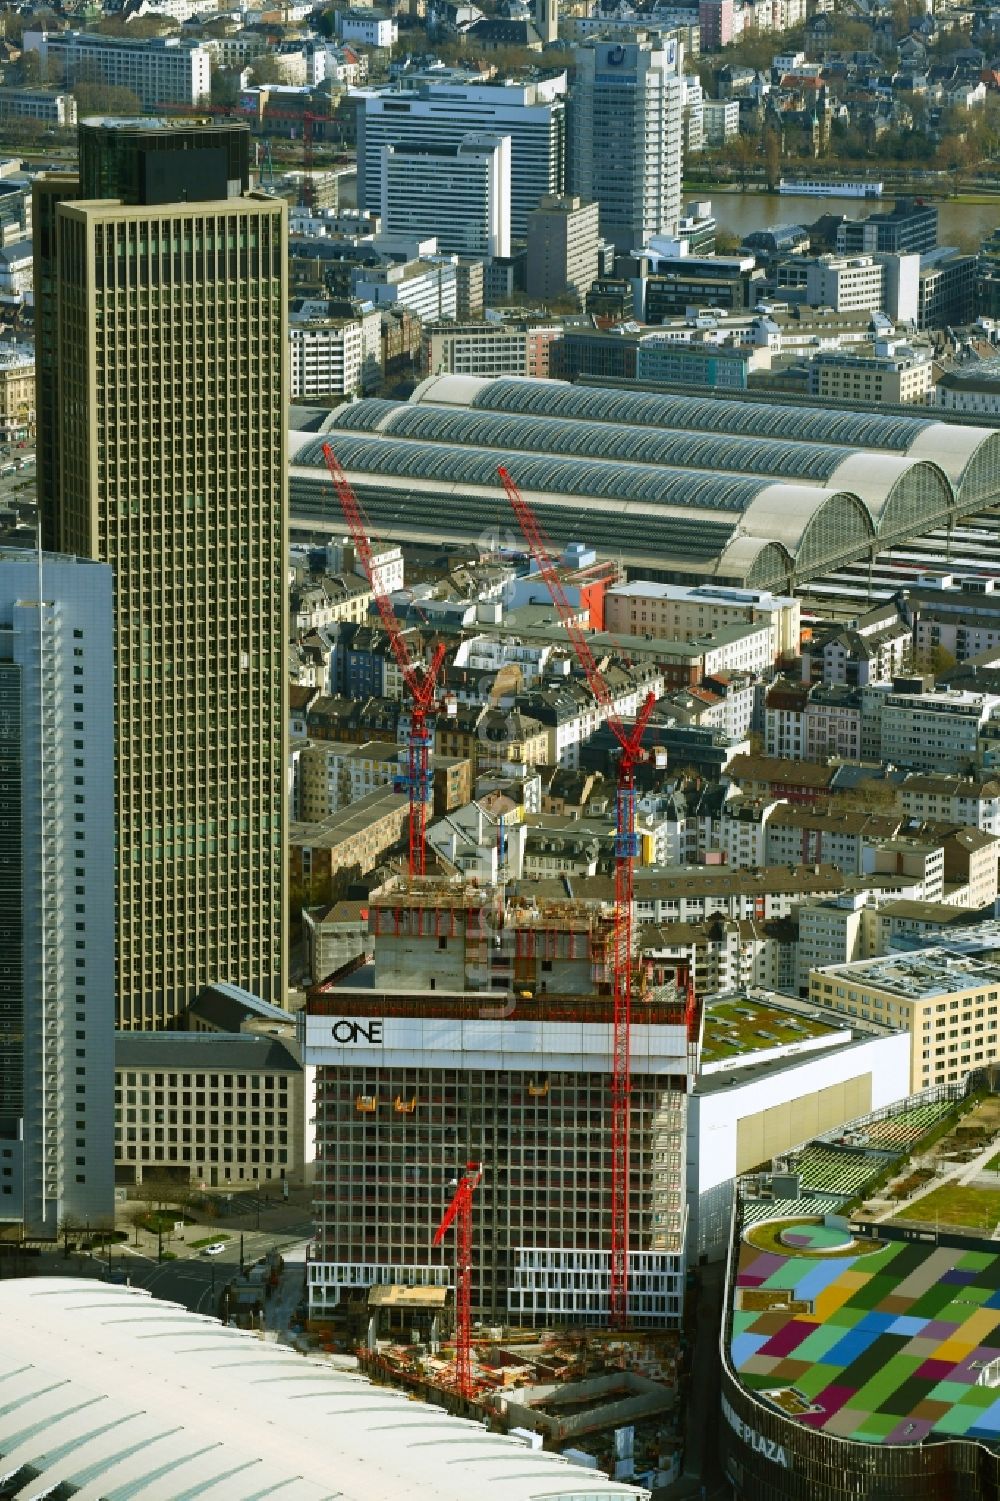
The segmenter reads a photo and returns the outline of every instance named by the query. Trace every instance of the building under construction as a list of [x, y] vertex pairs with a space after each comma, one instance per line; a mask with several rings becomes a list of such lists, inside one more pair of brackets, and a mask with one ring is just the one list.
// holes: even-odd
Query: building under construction
[[[611, 1234], [614, 913], [610, 905], [517, 897], [465, 881], [428, 878], [398, 881], [368, 904], [374, 963], [319, 986], [309, 997], [305, 1026], [307, 1062], [316, 1067], [316, 1241], [309, 1271], [310, 1315], [328, 1317], [344, 1296], [383, 1284], [452, 1285], [454, 1253], [448, 1243], [432, 1249], [434, 1233], [468, 1161], [483, 1164], [473, 1216], [472, 1316], [487, 1323], [539, 1327], [603, 1324], [608, 1319]], [[632, 1018], [629, 1192], [629, 1324], [662, 1327], [678, 1326], [684, 1301], [686, 1098], [698, 1048], [689, 1046], [683, 997], [672, 987], [654, 988], [636, 975]]]

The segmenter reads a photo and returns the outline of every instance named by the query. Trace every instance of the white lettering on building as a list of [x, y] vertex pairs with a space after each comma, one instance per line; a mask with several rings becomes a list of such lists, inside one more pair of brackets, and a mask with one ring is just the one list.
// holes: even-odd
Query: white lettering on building
[[790, 1468], [785, 1449], [775, 1441], [767, 1438], [755, 1429], [744, 1423], [724, 1396], [722, 1402], [723, 1413], [729, 1425], [736, 1435], [751, 1448], [773, 1462], [779, 1464], [786, 1469]]

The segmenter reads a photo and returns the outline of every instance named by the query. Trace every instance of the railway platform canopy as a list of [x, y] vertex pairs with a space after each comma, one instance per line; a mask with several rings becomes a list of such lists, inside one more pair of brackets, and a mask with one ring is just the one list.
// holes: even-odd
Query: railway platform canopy
[[305, 525], [338, 527], [339, 515], [323, 469], [323, 442], [329, 442], [364, 502], [376, 531], [399, 540], [473, 541], [512, 532], [496, 467], [508, 467], [555, 544], [582, 541], [621, 560], [630, 572], [681, 583], [700, 576], [751, 587], [786, 589], [972, 514], [1000, 497], [1000, 432], [924, 418], [575, 385], [544, 379], [437, 376], [422, 382], [408, 402], [366, 398], [338, 409], [322, 434], [292, 434], [290, 483], [292, 520]]

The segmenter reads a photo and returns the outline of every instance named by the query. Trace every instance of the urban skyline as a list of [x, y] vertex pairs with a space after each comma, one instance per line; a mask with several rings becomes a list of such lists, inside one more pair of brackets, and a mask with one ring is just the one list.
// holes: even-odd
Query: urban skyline
[[[0, 1455], [10, 1491], [180, 1497], [222, 1486], [242, 1501], [282, 1487], [308, 1501], [347, 1481], [376, 1432], [357, 1497], [467, 1492], [488, 1426], [505, 1501], [568, 1485], [611, 1501], [802, 1501], [863, 1493], [1000, 1496], [1000, 1106], [1000, 212], [990, 15], [854, 13], [787, 0], [718, 0], [637, 14], [543, 0], [468, 8], [187, 16], [172, 12], [10, 17], [0, 81], [0, 1277], [12, 1351]], [[294, 1418], [284, 1388], [312, 1370], [322, 1410]], [[113, 1405], [67, 1415], [77, 1382]], [[253, 1395], [276, 1341], [274, 1401]], [[206, 1371], [224, 1346], [230, 1372], [210, 1395]], [[432, 1395], [446, 1434], [413, 1403]]]

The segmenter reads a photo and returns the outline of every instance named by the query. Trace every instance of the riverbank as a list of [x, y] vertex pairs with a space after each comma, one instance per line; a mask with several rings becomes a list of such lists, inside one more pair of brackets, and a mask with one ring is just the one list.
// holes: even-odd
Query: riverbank
[[[683, 186], [685, 202], [710, 199], [719, 230], [742, 239], [747, 234], [781, 224], [809, 225], [824, 215], [844, 216], [853, 219], [889, 211], [898, 197], [913, 196], [932, 199], [928, 191], [906, 192], [903, 188], [888, 187], [880, 200], [861, 200], [842, 197], [819, 197], [768, 192], [763, 185], [711, 183], [688, 178]], [[994, 193], [972, 187], [957, 198], [936, 194], [933, 201], [938, 210], [938, 242], [971, 253], [1000, 225], [1000, 189]]]
[[[954, 194], [944, 184], [908, 183], [885, 184], [881, 200], [861, 200], [833, 195], [828, 199], [818, 200], [824, 203], [833, 202], [853, 203], [864, 202], [873, 207], [887, 200], [891, 203], [895, 196], [910, 196], [976, 206], [1000, 205], [1000, 181], [993, 187], [984, 186]], [[769, 193], [779, 197], [794, 197], [807, 195], [780, 194], [768, 189], [762, 180], [739, 183], [685, 178], [682, 192], [696, 196], [703, 193], [734, 195]]]

